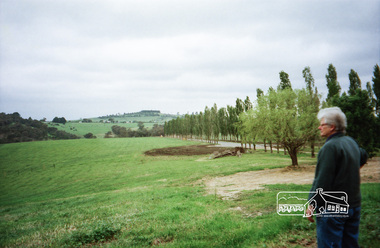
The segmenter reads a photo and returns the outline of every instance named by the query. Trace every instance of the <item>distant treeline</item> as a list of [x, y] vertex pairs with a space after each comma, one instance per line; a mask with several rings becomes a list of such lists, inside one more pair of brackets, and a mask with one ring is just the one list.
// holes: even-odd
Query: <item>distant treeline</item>
[[143, 123], [139, 121], [138, 126], [138, 130], [133, 130], [130, 128], [122, 127], [115, 125], [112, 126], [112, 132], [110, 131], [105, 134], [104, 138], [109, 138], [116, 137], [120, 138], [125, 137], [146, 137], [163, 136], [164, 134], [164, 126], [162, 125], [154, 124], [153, 128], [149, 130], [145, 128]]
[[16, 113], [10, 114], [0, 113], [0, 143], [13, 143], [17, 142], [38, 141], [52, 139], [76, 139], [80, 137], [60, 130], [54, 127], [49, 127], [44, 123], [40, 121], [31, 119], [32, 118], [25, 119], [21, 117], [19, 113], [15, 112]]
[[139, 112], [128, 113], [120, 114], [121, 113], [111, 115], [101, 116], [98, 118], [107, 118], [124, 117], [133, 117], [150, 116], [160, 116], [161, 114], [160, 110], [143, 110]]

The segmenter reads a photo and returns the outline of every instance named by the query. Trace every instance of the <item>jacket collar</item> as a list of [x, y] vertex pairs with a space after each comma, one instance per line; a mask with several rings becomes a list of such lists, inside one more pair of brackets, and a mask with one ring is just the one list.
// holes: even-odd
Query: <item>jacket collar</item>
[[336, 133], [335, 133], [331, 135], [327, 138], [326, 142], [330, 140], [332, 138], [336, 136], [340, 136], [339, 137], [343, 136], [343, 133], [342, 132], [338, 132]]

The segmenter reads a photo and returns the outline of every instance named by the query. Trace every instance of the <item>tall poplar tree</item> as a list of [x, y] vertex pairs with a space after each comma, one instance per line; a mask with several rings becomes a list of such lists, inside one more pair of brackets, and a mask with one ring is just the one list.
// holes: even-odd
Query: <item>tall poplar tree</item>
[[218, 109], [216, 103], [214, 103], [213, 107], [211, 109], [211, 113], [212, 133], [214, 142], [218, 143], [219, 141], [220, 128], [219, 124], [218, 115]]
[[338, 81], [337, 80], [337, 75], [336, 68], [332, 65], [334, 64], [329, 64], [328, 68], [328, 72], [325, 77], [326, 77], [328, 92], [328, 94], [326, 100], [328, 103], [332, 98], [333, 97], [337, 95], [339, 96], [341, 88]]
[[204, 112], [203, 121], [203, 125], [204, 133], [208, 142], [211, 142], [212, 128], [211, 110], [210, 109], [208, 106], [206, 106]]
[[376, 103], [375, 110], [376, 108], [376, 113], [379, 117], [380, 107], [380, 69], [378, 64], [377, 63], [374, 67], [374, 73], [373, 71], [374, 76], [372, 78], [373, 84], [372, 88], [375, 96], [376, 97], [375, 101]]
[[226, 108], [223, 107], [218, 110], [218, 120], [221, 136], [223, 140], [226, 140], [228, 134], [227, 117], [227, 113]]
[[[299, 106], [300, 110], [302, 108], [308, 108], [305, 110], [301, 110], [304, 111], [308, 111], [314, 113], [316, 116], [319, 110], [320, 101], [320, 97], [317, 89], [315, 86], [315, 82], [313, 77], [311, 71], [310, 67], [305, 67], [302, 73], [305, 80], [306, 86], [306, 95], [304, 98], [306, 101], [301, 104], [307, 106]], [[312, 129], [312, 133], [310, 137], [311, 155], [311, 157], [315, 157], [315, 142], [318, 138], [319, 136], [318, 132], [319, 133], [317, 129], [313, 130]], [[304, 120], [310, 122], [310, 125], [314, 125], [316, 124], [312, 122], [317, 120], [313, 117], [312, 116], [311, 120]]]
[[279, 74], [280, 80], [280, 84], [278, 85], [278, 89], [281, 90], [288, 89], [292, 89], [291, 83], [289, 77], [289, 76], [286, 72], [282, 71]]
[[357, 72], [352, 69], [351, 70], [349, 74], [348, 73], [349, 77], [350, 85], [349, 87], [348, 94], [351, 95], [351, 96], [356, 94], [356, 90], [361, 89], [361, 81]]

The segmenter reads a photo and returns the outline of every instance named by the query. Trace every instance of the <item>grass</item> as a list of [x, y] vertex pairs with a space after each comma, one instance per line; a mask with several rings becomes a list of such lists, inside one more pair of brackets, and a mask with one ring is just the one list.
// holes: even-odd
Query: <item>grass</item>
[[[229, 157], [214, 160], [200, 159], [206, 156], [150, 157], [142, 155], [145, 150], [156, 148], [194, 144], [194, 142], [162, 138], [132, 138], [128, 139], [108, 139], [49, 141], [0, 145], [0, 247], [75, 247], [96, 245], [107, 247], [148, 247], [152, 246], [175, 247], [279, 247], [275, 245], [296, 247], [315, 237], [315, 225], [309, 225], [307, 221], [300, 217], [284, 217], [276, 214], [276, 196], [279, 191], [290, 190], [309, 190], [310, 186], [290, 185], [269, 185], [263, 190], [244, 192], [236, 201], [224, 201], [214, 195], [205, 195], [204, 186], [198, 182], [202, 178], [233, 174], [238, 172], [288, 166], [291, 162], [288, 156], [258, 152], [251, 154], [244, 154], [241, 158]], [[361, 232], [361, 243], [363, 247], [373, 247], [379, 242], [378, 211], [380, 204], [378, 184], [364, 184], [363, 188], [363, 208]], [[303, 153], [298, 159], [301, 164], [312, 164], [316, 161]]]
[[[112, 126], [115, 125], [127, 128], [127, 129], [131, 128], [133, 130], [137, 130], [138, 128], [138, 124], [136, 123], [102, 123], [96, 122], [90, 123], [68, 122], [66, 124], [62, 124], [50, 123], [49, 124], [50, 127], [54, 127], [60, 130], [66, 131], [66, 132], [74, 134], [78, 136], [82, 136], [86, 134], [91, 132], [92, 133], [99, 138], [103, 138], [106, 133], [110, 131], [112, 131]], [[154, 123], [144, 123], [144, 127], [149, 129], [153, 127]]]

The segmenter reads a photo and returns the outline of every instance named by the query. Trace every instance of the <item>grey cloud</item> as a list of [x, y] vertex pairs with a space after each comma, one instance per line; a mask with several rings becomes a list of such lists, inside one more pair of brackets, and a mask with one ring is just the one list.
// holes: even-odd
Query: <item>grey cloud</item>
[[257, 87], [267, 91], [268, 86], [276, 87], [279, 81], [278, 73], [284, 69], [289, 75], [294, 87], [303, 87], [302, 69], [306, 66], [310, 66], [320, 93], [326, 90], [324, 77], [329, 63], [333, 63], [337, 69], [340, 82], [343, 89], [348, 85], [348, 73], [351, 68], [357, 71], [363, 82], [370, 81], [374, 65], [379, 62], [379, 24], [378, 14], [380, 5], [378, 1], [279, 1], [215, 1], [179, 1], [161, 0], [124, 1], [64, 0], [51, 1], [43, 0], [15, 1], [5, 0], [1, 2], [0, 24], [1, 31], [0, 111], [10, 112], [15, 110], [36, 118], [44, 116], [50, 118], [61, 113], [69, 118], [84, 117], [87, 110], [89, 115], [103, 114], [137, 111], [142, 108], [158, 108], [165, 112], [194, 112], [214, 103], [221, 107], [227, 104], [233, 105], [236, 97], [245, 98], [248, 94], [253, 101]]

